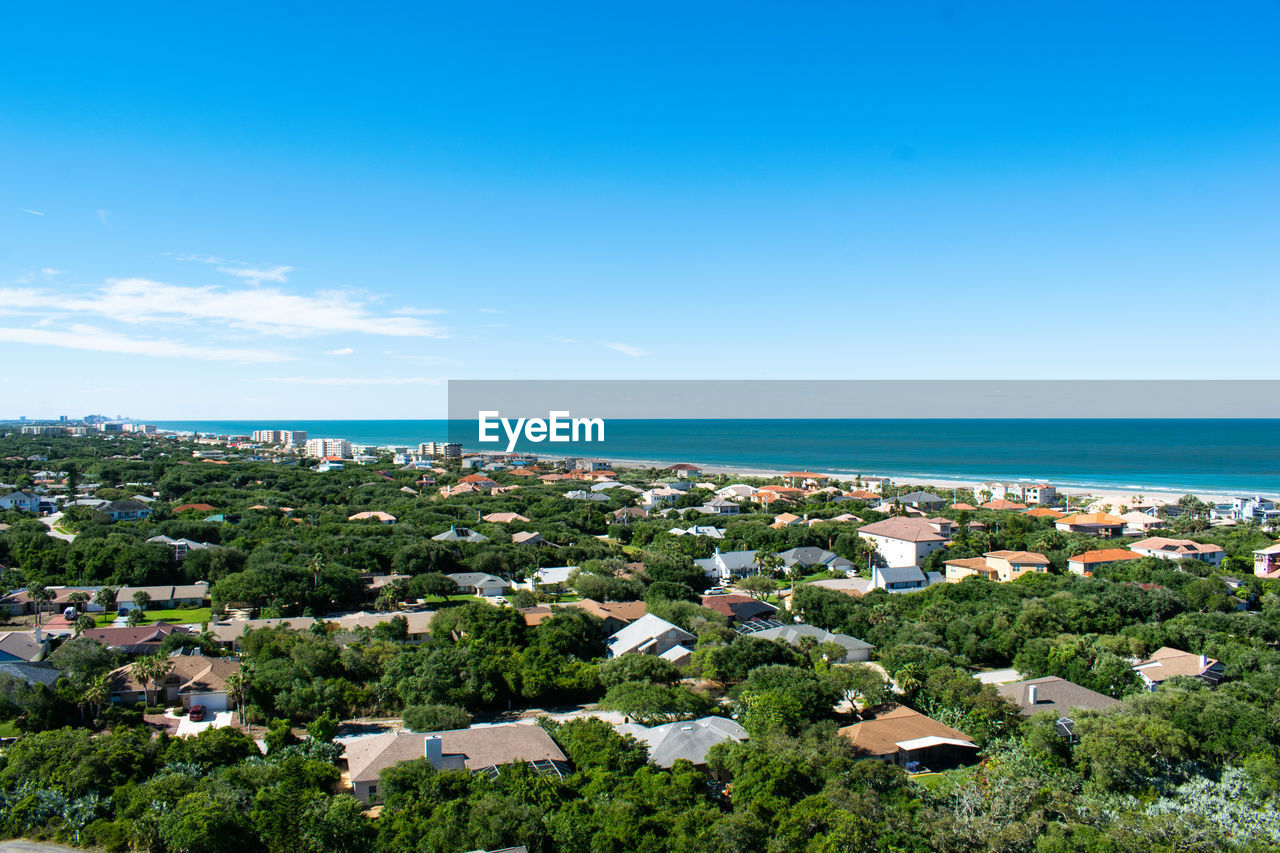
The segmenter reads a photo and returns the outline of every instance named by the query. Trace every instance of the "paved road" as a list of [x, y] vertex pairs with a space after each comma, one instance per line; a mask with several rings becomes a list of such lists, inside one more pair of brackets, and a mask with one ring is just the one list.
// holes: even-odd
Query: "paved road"
[[33, 841], [22, 839], [0, 841], [0, 853], [85, 853], [85, 848], [75, 848], [53, 843]]
[[[41, 517], [41, 521], [50, 529], [48, 535], [61, 539], [68, 542], [72, 542], [75, 538], [74, 534], [64, 533], [54, 529], [54, 525], [62, 518], [63, 513], [59, 511], [50, 515]], [[4, 848], [0, 847], [0, 853], [3, 853]]]

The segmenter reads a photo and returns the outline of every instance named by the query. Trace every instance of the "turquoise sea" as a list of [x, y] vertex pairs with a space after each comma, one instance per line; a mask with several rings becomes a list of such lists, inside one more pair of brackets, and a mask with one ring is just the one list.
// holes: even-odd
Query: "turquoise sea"
[[[518, 444], [518, 450], [547, 455], [587, 455], [617, 460], [678, 461], [746, 469], [807, 470], [943, 479], [1045, 479], [1061, 486], [1098, 486], [1131, 489], [1280, 494], [1280, 420], [1241, 419], [887, 420], [608, 420], [604, 444]], [[467, 449], [479, 449], [474, 421], [406, 420], [236, 421], [158, 421], [164, 429], [221, 434], [246, 434], [256, 429], [302, 429], [312, 437], [341, 437], [357, 443], [413, 446], [423, 441], [460, 440]]]

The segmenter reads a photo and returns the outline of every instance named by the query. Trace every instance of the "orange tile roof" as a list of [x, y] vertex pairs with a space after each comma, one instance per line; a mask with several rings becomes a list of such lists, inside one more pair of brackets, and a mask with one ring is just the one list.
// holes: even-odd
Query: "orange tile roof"
[[1114, 562], [1138, 559], [1142, 559], [1141, 555], [1136, 554], [1126, 549], [1120, 548], [1111, 548], [1088, 551], [1076, 556], [1069, 558], [1069, 562], [1075, 562], [1088, 564]]
[[1126, 522], [1122, 518], [1106, 513], [1096, 512], [1094, 513], [1085, 513], [1068, 516], [1058, 520], [1063, 523], [1075, 525], [1097, 525], [1124, 526]]
[[1060, 519], [1064, 517], [1063, 513], [1057, 511], [1047, 507], [1038, 507], [1027, 510], [1024, 514], [1030, 517]]

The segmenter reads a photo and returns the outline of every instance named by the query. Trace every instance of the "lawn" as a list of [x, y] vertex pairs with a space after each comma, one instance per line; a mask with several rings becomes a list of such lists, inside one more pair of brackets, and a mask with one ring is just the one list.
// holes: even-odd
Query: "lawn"
[[18, 737], [20, 733], [16, 728], [14, 722], [12, 720], [0, 722], [0, 738], [11, 738]]
[[[208, 607], [201, 608], [167, 609], [145, 609], [145, 618], [141, 624], [148, 625], [161, 620], [172, 623], [187, 624], [199, 624], [212, 621], [212, 610]], [[98, 617], [98, 626], [109, 626], [113, 624], [116, 618], [115, 613], [108, 613]]]

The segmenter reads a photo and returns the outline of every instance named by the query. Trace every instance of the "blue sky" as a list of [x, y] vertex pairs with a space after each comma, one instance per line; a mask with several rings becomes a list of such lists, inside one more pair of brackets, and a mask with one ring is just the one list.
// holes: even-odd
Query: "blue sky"
[[0, 344], [0, 417], [127, 413], [142, 418], [441, 417], [445, 378], [1134, 378], [1273, 377], [1280, 226], [1280, 3], [1235, 3], [1227, 15], [1201, 3], [736, 4], [463, 4], [367, 8], [330, 4], [109, 7], [79, 3], [9, 8], [0, 41]]

